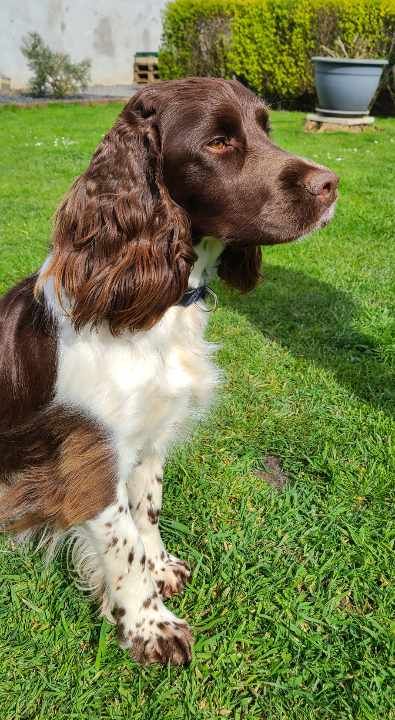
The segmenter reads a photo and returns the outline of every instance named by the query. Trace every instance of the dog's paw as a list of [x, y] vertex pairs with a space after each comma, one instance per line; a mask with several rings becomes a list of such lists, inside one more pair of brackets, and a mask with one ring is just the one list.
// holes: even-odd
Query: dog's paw
[[182, 592], [188, 581], [191, 575], [189, 567], [184, 561], [180, 560], [174, 556], [166, 554], [166, 557], [161, 559], [159, 564], [150, 569], [157, 588], [162, 598], [168, 598], [174, 595]]
[[113, 609], [112, 613], [117, 625], [119, 642], [122, 648], [129, 650], [134, 660], [142, 664], [158, 663], [178, 665], [187, 664], [191, 661], [193, 639], [191, 631], [186, 622], [181, 620], [165, 607], [157, 592], [155, 591], [142, 602], [137, 616], [133, 607], [127, 609], [117, 606]]
[[191, 661], [193, 637], [190, 628], [185, 622], [179, 621], [168, 621], [166, 620], [157, 622], [151, 626], [148, 635], [140, 630], [136, 635], [132, 637], [130, 651], [134, 660], [144, 665], [154, 663], [178, 665], [183, 665], [187, 664]]

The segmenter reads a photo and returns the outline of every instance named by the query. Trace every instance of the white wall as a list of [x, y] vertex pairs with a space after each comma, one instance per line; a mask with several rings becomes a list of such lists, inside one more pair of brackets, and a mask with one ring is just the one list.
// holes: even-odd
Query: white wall
[[13, 88], [25, 87], [29, 78], [29, 71], [20, 49], [22, 37], [29, 31], [37, 31], [52, 49], [68, 52], [75, 62], [89, 57], [92, 62], [92, 84], [109, 84], [132, 83], [132, 67], [134, 52], [158, 50], [161, 33], [161, 12], [167, 0], [91, 0], [0, 0], [0, 73], [10, 77]]

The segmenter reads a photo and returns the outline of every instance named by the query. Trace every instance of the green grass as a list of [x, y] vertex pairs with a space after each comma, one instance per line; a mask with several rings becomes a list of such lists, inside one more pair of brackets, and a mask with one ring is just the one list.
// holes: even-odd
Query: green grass
[[[228, 717], [237, 720], [388, 720], [395, 717], [391, 638], [393, 651], [393, 508], [390, 495], [394, 485], [391, 362], [393, 357], [395, 120], [380, 120], [378, 131], [361, 134], [306, 135], [302, 131], [302, 114], [273, 113], [274, 139], [286, 148], [329, 165], [341, 174], [341, 198], [334, 224], [302, 243], [264, 250], [264, 282], [254, 293], [243, 297], [218, 285], [219, 309], [211, 318], [209, 337], [223, 344], [218, 357], [227, 377], [215, 409], [190, 442], [175, 453], [167, 467], [162, 531], [169, 547], [192, 564], [195, 575], [185, 594], [170, 605], [192, 624], [197, 641], [190, 668], [139, 667], [117, 646], [113, 628], [97, 617], [96, 610], [71, 583], [64, 555], [47, 568], [40, 557], [1, 543], [0, 630], [0, 703], [2, 720], [65, 719], [204, 720]], [[116, 104], [96, 107], [60, 106], [25, 110], [6, 108], [0, 110], [1, 155], [0, 258], [1, 291], [37, 267], [46, 254], [52, 213], [73, 178], [85, 167], [93, 149], [120, 109]], [[269, 453], [279, 457], [289, 481], [281, 492], [253, 475]]]

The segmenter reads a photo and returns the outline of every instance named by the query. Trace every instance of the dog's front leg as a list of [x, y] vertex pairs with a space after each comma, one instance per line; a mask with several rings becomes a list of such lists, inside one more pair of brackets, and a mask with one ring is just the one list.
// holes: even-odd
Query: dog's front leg
[[159, 526], [159, 517], [162, 506], [163, 466], [158, 455], [151, 455], [144, 458], [140, 464], [135, 467], [128, 481], [128, 488], [129, 506], [136, 526], [144, 544], [148, 567], [155, 581], [161, 595], [166, 598], [182, 591], [190, 575], [189, 569], [186, 563], [167, 552], [160, 535]]
[[135, 660], [144, 664], [154, 662], [184, 664], [190, 661], [192, 636], [188, 625], [179, 619], [164, 606], [150, 571], [144, 544], [129, 509], [126, 494], [125, 498], [108, 507], [97, 518], [86, 522], [86, 528], [103, 570], [104, 580], [110, 608], [117, 624], [120, 643], [122, 647], [129, 648]]

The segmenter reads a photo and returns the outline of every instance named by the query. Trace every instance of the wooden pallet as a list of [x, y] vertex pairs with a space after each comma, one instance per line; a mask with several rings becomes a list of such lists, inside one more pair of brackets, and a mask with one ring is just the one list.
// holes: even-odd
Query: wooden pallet
[[135, 58], [133, 72], [133, 82], [140, 85], [157, 82], [160, 80], [158, 70], [158, 58], [156, 54], [146, 53], [136, 53]]
[[0, 90], [4, 90], [9, 91], [11, 88], [11, 80], [10, 78], [3, 75], [0, 75]]

